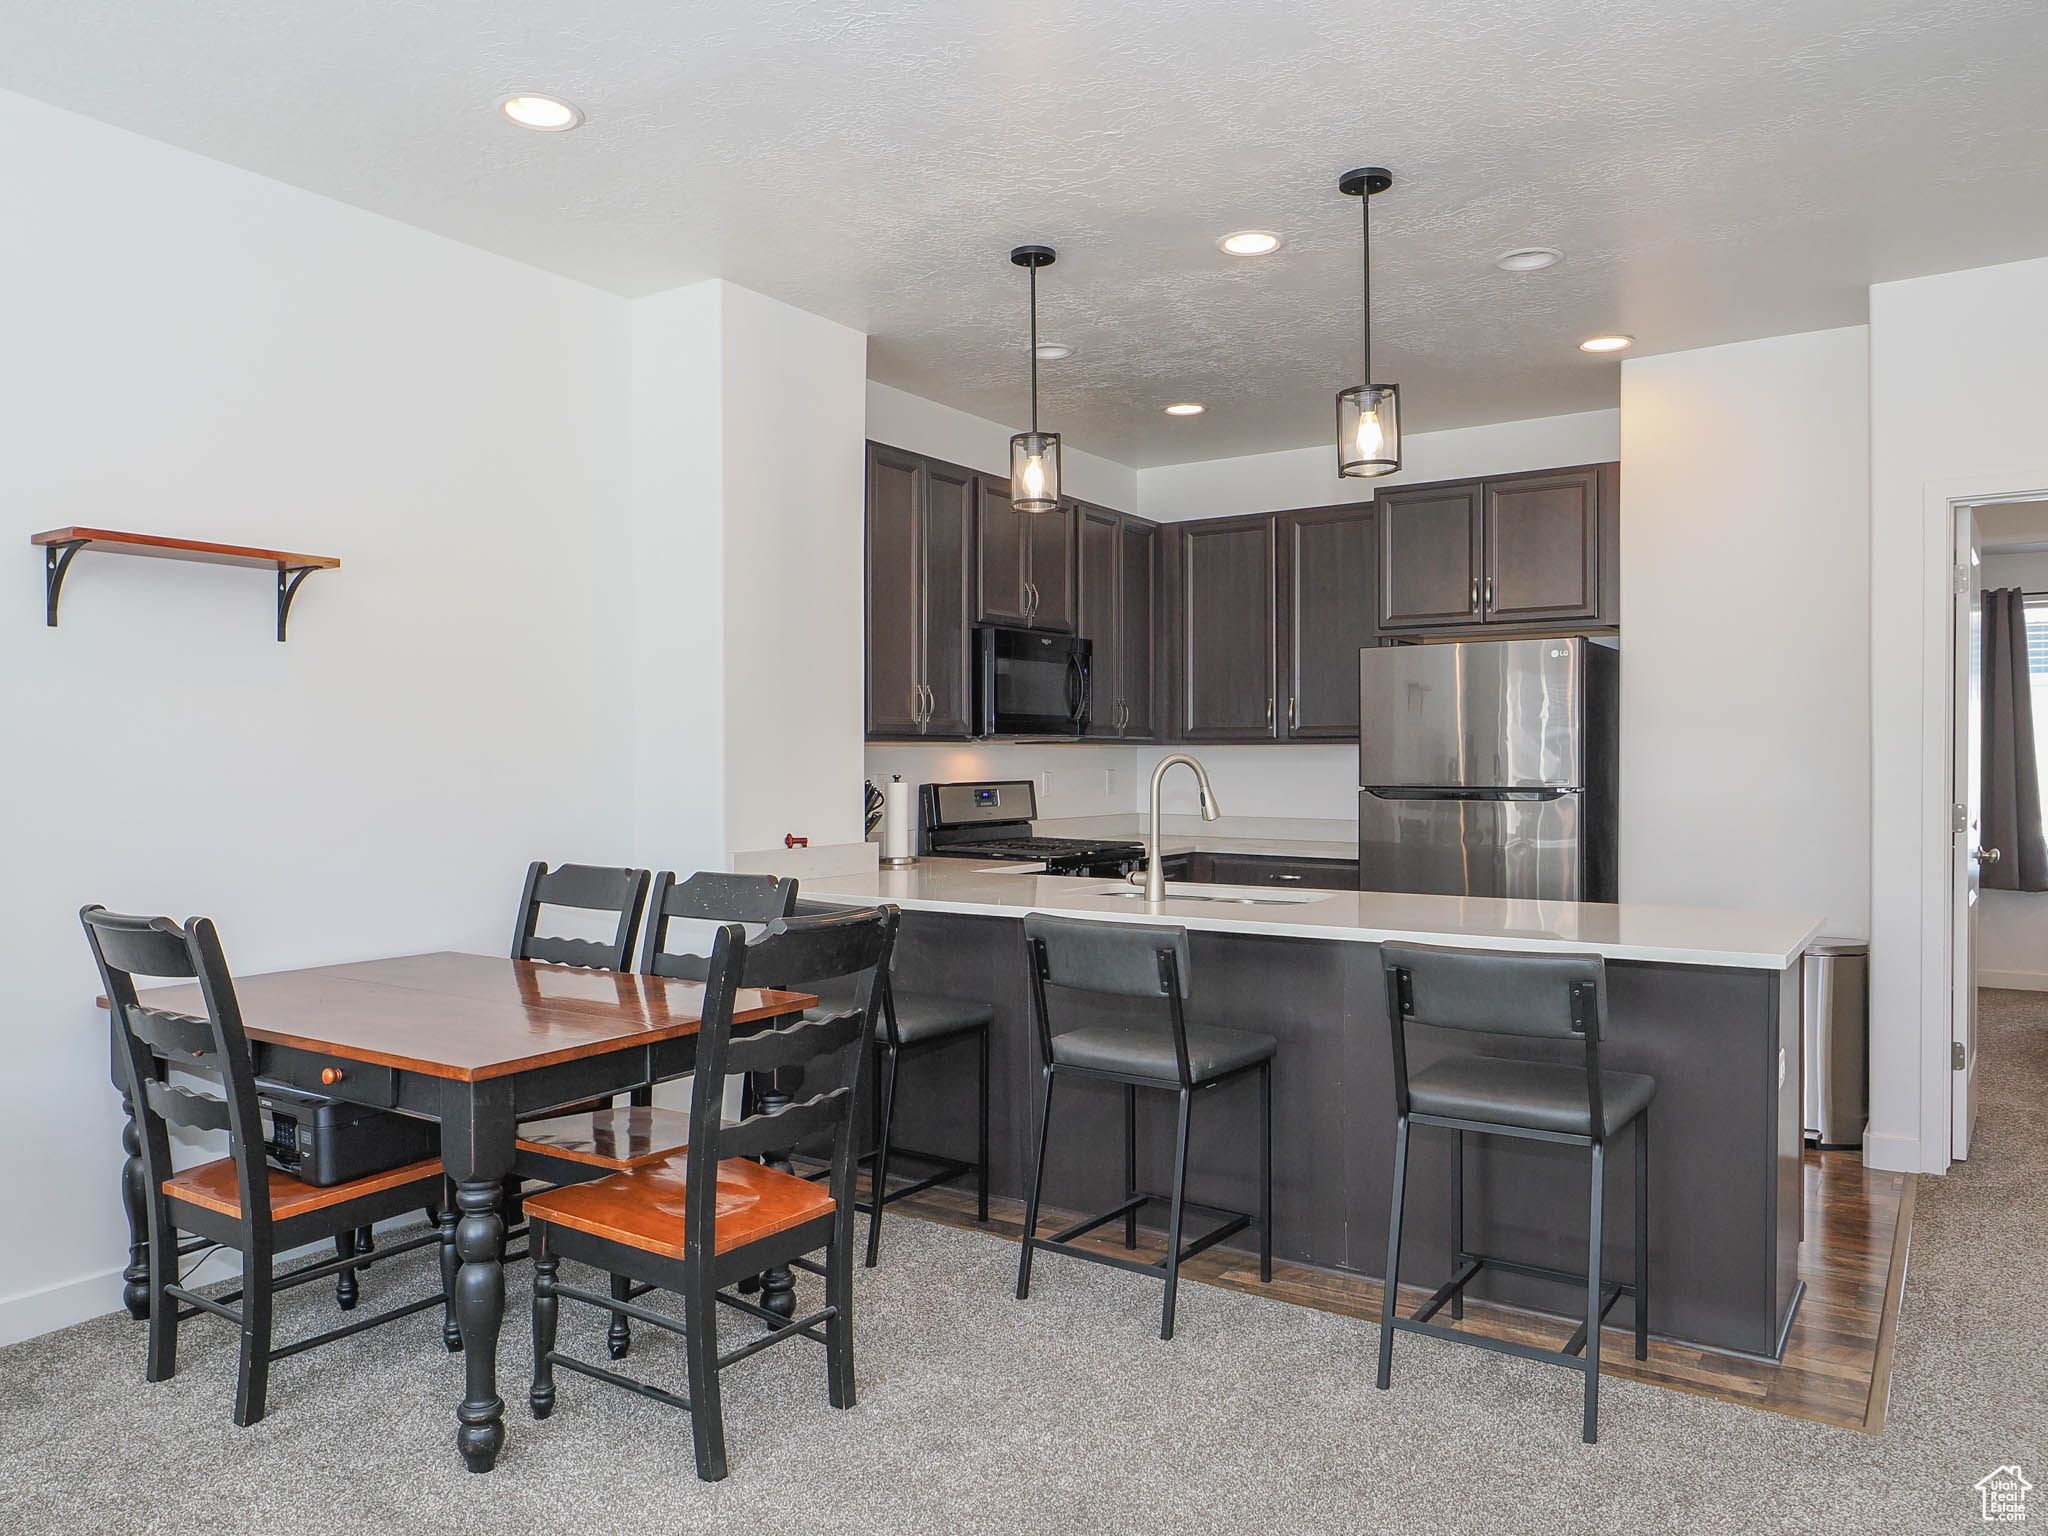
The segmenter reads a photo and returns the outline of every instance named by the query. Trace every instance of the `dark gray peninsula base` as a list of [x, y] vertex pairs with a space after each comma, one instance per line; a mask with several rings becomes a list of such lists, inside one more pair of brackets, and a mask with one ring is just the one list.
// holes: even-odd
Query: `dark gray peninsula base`
[[[1784, 969], [1609, 959], [1611, 1026], [1601, 1054], [1607, 1069], [1652, 1074], [1659, 1084], [1651, 1115], [1651, 1331], [1662, 1337], [1753, 1356], [1776, 1357], [1797, 1304], [1802, 1175], [1797, 1032], [1800, 939]], [[1189, 1021], [1256, 1029], [1279, 1039], [1273, 1077], [1275, 1258], [1374, 1277], [1384, 1274], [1395, 1124], [1387, 1011], [1377, 942], [1201, 928], [1190, 922], [1193, 963]], [[1040, 1062], [1030, 1011], [1021, 915], [919, 910], [906, 903], [895, 970], [898, 987], [985, 1000], [993, 1005], [992, 1192], [1006, 1197], [1027, 1193]], [[1587, 1217], [1584, 1149], [1475, 1138], [1468, 1143], [1465, 1197], [1469, 1247], [1538, 1265], [1583, 1272]], [[1065, 1209], [1102, 1210], [1122, 1198], [1122, 1092], [1113, 1086], [1061, 1083], [1044, 1198]], [[1189, 1197], [1236, 1209], [1256, 1209], [1256, 1108], [1249, 1080], [1196, 1101]], [[1423, 1127], [1415, 1131], [1402, 1268], [1403, 1281], [1430, 1289], [1451, 1275], [1450, 1133]], [[973, 1149], [974, 1053], [921, 1058], [897, 1098], [898, 1145]], [[1634, 1159], [1621, 1142], [1609, 1160], [1607, 1273], [1630, 1272]], [[1171, 1096], [1140, 1095], [1140, 1186], [1167, 1188], [1172, 1144]], [[1487, 1270], [1471, 1294], [1568, 1316], [1583, 1302], [1557, 1285]], [[893, 899], [885, 881], [827, 881], [804, 892], [813, 901]], [[1410, 1069], [1424, 1067], [1444, 1048], [1431, 1031], [1410, 1031]], [[1539, 1041], [1486, 1039], [1488, 1055], [1545, 1057]], [[1609, 1326], [1628, 1326], [1632, 1303], [1623, 1297]], [[1080, 1023], [1084, 1001], [1062, 1013]]]

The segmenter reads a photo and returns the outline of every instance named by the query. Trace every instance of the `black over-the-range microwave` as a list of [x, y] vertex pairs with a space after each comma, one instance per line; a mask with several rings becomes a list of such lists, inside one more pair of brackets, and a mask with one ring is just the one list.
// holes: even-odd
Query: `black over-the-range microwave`
[[972, 630], [975, 734], [982, 736], [1079, 736], [1086, 731], [1091, 708], [1091, 642], [1087, 639], [1013, 628], [977, 627]]

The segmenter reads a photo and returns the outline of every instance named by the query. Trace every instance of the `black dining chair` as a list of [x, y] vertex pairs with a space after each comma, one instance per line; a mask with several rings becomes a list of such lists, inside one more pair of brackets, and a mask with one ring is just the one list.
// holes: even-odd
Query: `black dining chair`
[[[581, 1183], [615, 1172], [656, 1164], [686, 1148], [689, 1132], [689, 1112], [654, 1106], [651, 1083], [632, 1091], [629, 1105], [585, 1108], [521, 1124], [517, 1149], [519, 1175], [559, 1185]], [[762, 927], [794, 913], [798, 886], [794, 878], [701, 871], [680, 882], [670, 870], [655, 875], [638, 967], [641, 974], [701, 982], [709, 976], [710, 959], [699, 954], [669, 952], [670, 923], [737, 923]], [[614, 1313], [607, 1338], [612, 1357], [623, 1359], [630, 1349], [630, 1322], [623, 1311]], [[624, 1275], [612, 1276], [613, 1296], [628, 1301], [638, 1292]]]
[[[336, 1258], [276, 1273], [274, 1256], [312, 1242], [341, 1239], [376, 1221], [421, 1209], [439, 1198], [443, 1169], [436, 1159], [324, 1187], [308, 1184], [266, 1163], [254, 1069], [234, 985], [211, 920], [118, 915], [92, 904], [80, 914], [110, 1008], [142, 1151], [150, 1262], [146, 1380], [159, 1383], [175, 1375], [178, 1325], [202, 1312], [226, 1318], [242, 1332], [233, 1422], [246, 1426], [264, 1418], [271, 1362], [434, 1306], [445, 1306], [455, 1254], [443, 1247], [441, 1291], [278, 1348], [272, 1343], [275, 1293], [321, 1278], [360, 1269], [445, 1239], [439, 1230], [368, 1253], [356, 1253], [351, 1241]], [[225, 1295], [210, 1296], [187, 1287], [180, 1272], [182, 1232], [242, 1255], [242, 1284]], [[197, 980], [204, 1012], [193, 1014], [141, 1005], [134, 983], [137, 977]], [[180, 1170], [173, 1166], [169, 1126], [227, 1134], [229, 1155]], [[169, 1080], [162, 1066], [221, 1089], [218, 1097]]]
[[[1079, 920], [1031, 913], [1023, 919], [1044, 1075], [1036, 1157], [1027, 1206], [1017, 1285], [1018, 1299], [1028, 1298], [1034, 1252], [1041, 1249], [1165, 1279], [1161, 1339], [1173, 1338], [1180, 1266], [1188, 1259], [1255, 1223], [1260, 1231], [1260, 1280], [1271, 1280], [1271, 1065], [1278, 1042], [1263, 1033], [1187, 1023], [1184, 1004], [1193, 979], [1187, 930], [1172, 926]], [[1047, 1239], [1036, 1236], [1055, 1081], [1061, 1077], [1122, 1085], [1125, 1111], [1125, 1199], [1110, 1210], [1071, 1224]], [[1197, 1096], [1255, 1073], [1259, 1091], [1259, 1207], [1256, 1215], [1188, 1201], [1186, 1195], [1192, 1105]], [[1136, 1094], [1142, 1089], [1175, 1093], [1178, 1109], [1172, 1189], [1162, 1196], [1136, 1187]], [[1138, 1211], [1159, 1201], [1169, 1209], [1166, 1254], [1152, 1263], [1082, 1247], [1073, 1239], [1122, 1218], [1125, 1248], [1135, 1248]], [[1128, 1022], [1083, 1025], [1053, 1032], [1047, 989], [1116, 999], [1139, 1015]], [[1184, 1215], [1189, 1208], [1225, 1218], [1203, 1235], [1183, 1244]]]
[[[1413, 1332], [1579, 1370], [1584, 1375], [1583, 1441], [1596, 1442], [1601, 1322], [1622, 1294], [1634, 1297], [1635, 1358], [1647, 1359], [1649, 1315], [1649, 1111], [1657, 1083], [1645, 1074], [1603, 1071], [1599, 1052], [1607, 1021], [1606, 966], [1599, 954], [1477, 951], [1388, 942], [1381, 949], [1390, 1022], [1397, 1131], [1376, 1386], [1389, 1388], [1394, 1333]], [[1590, 1148], [1588, 1268], [1582, 1275], [1468, 1250], [1464, 1214], [1464, 1151], [1468, 1133]], [[1451, 1209], [1454, 1233], [1453, 1274], [1409, 1317], [1398, 1316], [1397, 1291], [1410, 1129], [1419, 1124], [1453, 1132]], [[1560, 1352], [1435, 1324], [1430, 1320], [1448, 1303], [1454, 1320], [1462, 1318], [1465, 1289], [1487, 1269], [1584, 1288], [1583, 1320]], [[1602, 1270], [1606, 1145], [1633, 1125], [1635, 1155], [1634, 1280], [1603, 1282]], [[1561, 1042], [1576, 1046], [1577, 1061], [1530, 1060], [1458, 1053], [1442, 1057], [1410, 1074], [1407, 1048], [1409, 1028]]]
[[[569, 864], [553, 868], [543, 861], [534, 861], [527, 870], [511, 952], [513, 959], [618, 971], [627, 969], [651, 878], [648, 871]], [[537, 932], [542, 909], [549, 905], [617, 916], [616, 930], [611, 941], [545, 936]]]
[[[536, 1419], [555, 1409], [557, 1366], [608, 1381], [691, 1413], [699, 1477], [715, 1482], [727, 1472], [720, 1374], [770, 1345], [800, 1336], [826, 1345], [830, 1402], [838, 1409], [854, 1406], [852, 1243], [853, 1190], [852, 1119], [879, 1007], [879, 982], [897, 931], [897, 909], [882, 908], [778, 921], [751, 944], [739, 924], [722, 925], [712, 947], [693, 1083], [687, 1151], [663, 1161], [529, 1197], [527, 1208], [535, 1270], [533, 1309], [535, 1375], [529, 1401]], [[564, 1299], [627, 1314], [683, 1337], [687, 1396], [569, 1356], [558, 1349], [558, 1308]], [[854, 1005], [831, 1015], [811, 1014], [734, 1039], [734, 1002], [752, 975], [795, 989], [846, 976], [854, 979]], [[785, 1264], [825, 1279], [824, 1305], [787, 1319], [737, 1292], [739, 1281]], [[803, 1071], [809, 1096], [724, 1123], [726, 1079], [736, 1074]], [[682, 1318], [566, 1284], [559, 1273], [566, 1258], [680, 1295]], [[756, 1161], [820, 1139], [826, 1142], [833, 1175], [825, 1187]], [[727, 1350], [720, 1350], [719, 1307], [747, 1315], [766, 1328]]]

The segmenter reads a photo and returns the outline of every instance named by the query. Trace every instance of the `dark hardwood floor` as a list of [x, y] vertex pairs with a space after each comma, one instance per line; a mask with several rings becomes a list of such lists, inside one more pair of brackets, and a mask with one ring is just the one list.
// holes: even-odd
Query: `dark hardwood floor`
[[[1799, 1267], [1807, 1290], [1790, 1330], [1782, 1361], [1774, 1364], [1653, 1339], [1648, 1361], [1636, 1362], [1628, 1334], [1609, 1328], [1602, 1352], [1602, 1372], [1875, 1434], [1882, 1429], [1889, 1384], [1892, 1340], [1910, 1240], [1915, 1184], [1913, 1175], [1867, 1170], [1855, 1154], [1808, 1152], [1805, 1163], [1805, 1225]], [[1259, 1283], [1255, 1260], [1215, 1248], [1184, 1265], [1183, 1277], [1378, 1322], [1380, 1284], [1361, 1276], [1277, 1262], [1270, 1285]], [[1493, 1335], [1559, 1348], [1573, 1330], [1571, 1321], [1474, 1302], [1468, 1304], [1464, 1326]], [[941, 1187], [890, 1205], [890, 1218], [910, 1214], [954, 1226], [976, 1228], [972, 1193]], [[1014, 1240], [1022, 1233], [1022, 1201], [996, 1199], [986, 1228]], [[1105, 1229], [1080, 1240], [1122, 1253], [1120, 1230]], [[1047, 1207], [1041, 1212], [1041, 1232], [1054, 1230], [1079, 1216]], [[1140, 1253], [1156, 1259], [1164, 1250], [1160, 1233], [1140, 1231]], [[1404, 1312], [1420, 1304], [1428, 1292], [1403, 1285]]]

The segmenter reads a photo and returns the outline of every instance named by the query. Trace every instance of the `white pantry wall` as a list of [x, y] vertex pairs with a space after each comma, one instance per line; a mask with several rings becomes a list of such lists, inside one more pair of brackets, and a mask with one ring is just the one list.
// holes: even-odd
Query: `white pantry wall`
[[1939, 712], [1946, 667], [1947, 498], [1958, 495], [1994, 502], [2048, 489], [2048, 258], [1873, 285], [1870, 292], [1872, 824], [1871, 1124], [1866, 1155], [1877, 1167], [1939, 1171], [1948, 1166], [1950, 1150], [1945, 860], [1950, 742], [1927, 718]]
[[[443, 947], [500, 950], [528, 858], [624, 862], [630, 855], [631, 703], [621, 662], [632, 639], [627, 611], [628, 306], [622, 299], [13, 95], [0, 92], [0, 335], [0, 505], [12, 574], [0, 587], [0, 706], [8, 878], [0, 892], [0, 1167], [0, 1341], [28, 1335], [116, 1306], [127, 1235], [118, 1191], [120, 1116], [79, 905], [215, 917], [234, 967], [249, 972]], [[307, 579], [281, 646], [268, 572], [81, 553], [69, 570], [58, 629], [44, 628], [42, 562], [28, 535], [68, 523], [184, 535], [339, 555], [342, 567]]]
[[1623, 363], [1620, 898], [1625, 902], [1803, 912], [1820, 915], [1830, 936], [1868, 938], [1870, 721], [1868, 329], [1858, 326], [1648, 357]]

